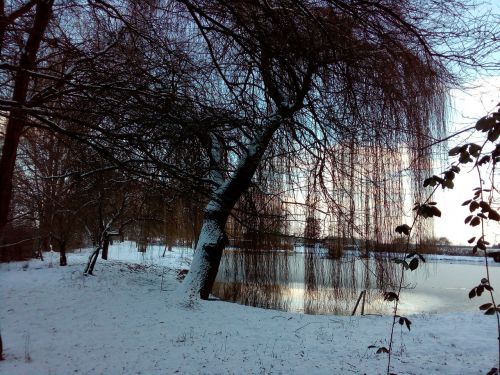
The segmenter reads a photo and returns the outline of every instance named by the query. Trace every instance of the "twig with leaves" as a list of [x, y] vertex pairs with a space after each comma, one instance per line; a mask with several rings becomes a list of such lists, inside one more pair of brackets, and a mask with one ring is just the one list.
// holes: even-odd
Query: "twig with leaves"
[[[478, 120], [474, 128], [479, 132], [486, 133], [486, 138], [481, 145], [470, 143], [449, 150], [449, 156], [459, 156], [458, 163], [463, 164], [474, 163], [473, 167], [477, 172], [479, 186], [473, 189], [473, 196], [462, 203], [462, 206], [468, 206], [470, 213], [463, 222], [467, 225], [480, 228], [480, 234], [469, 239], [467, 243], [474, 244], [473, 254], [483, 250], [486, 277], [482, 277], [479, 284], [471, 289], [469, 293], [469, 299], [481, 296], [486, 290], [489, 294], [491, 302], [482, 304], [478, 307], [486, 315], [495, 315], [498, 334], [498, 359], [497, 366], [492, 367], [486, 375], [500, 375], [500, 305], [496, 304], [491, 284], [489, 262], [488, 257], [498, 258], [499, 253], [489, 251], [490, 243], [486, 240], [485, 227], [485, 221], [500, 222], [500, 214], [492, 206], [494, 195], [496, 191], [494, 184], [494, 178], [496, 163], [500, 162], [500, 143], [495, 144], [500, 135], [500, 108], [497, 111]], [[486, 169], [490, 174], [490, 188], [484, 186], [485, 182], [482, 176], [482, 169]]]
[[[377, 348], [376, 354], [384, 353], [388, 353], [387, 374], [391, 374], [391, 363], [393, 343], [394, 331], [396, 324], [405, 325], [410, 331], [412, 322], [406, 317], [400, 315], [398, 310], [399, 306], [401, 292], [403, 287], [405, 271], [415, 271], [419, 266], [420, 262], [425, 262], [425, 257], [415, 249], [411, 249], [411, 233], [420, 217], [424, 218], [441, 217], [441, 212], [437, 207], [435, 202], [430, 201], [439, 185], [433, 183], [434, 188], [432, 192], [422, 204], [417, 202], [414, 207], [415, 214], [411, 225], [405, 224], [401, 224], [394, 229], [399, 234], [407, 236], [405, 253], [403, 258], [395, 258], [394, 262], [401, 265], [402, 270], [398, 285], [396, 290], [384, 293], [384, 300], [395, 303], [394, 304], [388, 348], [384, 346]], [[443, 188], [450, 184], [443, 180]], [[376, 347], [372, 345], [368, 348]]]
[[[411, 323], [409, 319], [398, 314], [399, 301], [405, 274], [404, 271], [417, 269], [420, 261], [426, 260], [418, 251], [410, 251], [411, 247], [410, 242], [412, 232], [419, 217], [425, 218], [440, 217], [441, 213], [434, 202], [429, 201], [439, 187], [453, 189], [455, 176], [461, 171], [459, 165], [465, 165], [472, 162], [478, 174], [479, 186], [473, 190], [473, 197], [463, 202], [461, 206], [468, 206], [470, 213], [465, 219], [464, 223], [473, 227], [480, 227], [481, 231], [479, 236], [475, 236], [467, 240], [470, 244], [474, 243], [473, 254], [475, 254], [480, 250], [484, 252], [486, 278], [482, 278], [479, 284], [469, 291], [469, 298], [481, 296], [486, 290], [489, 294], [491, 301], [478, 307], [486, 315], [496, 315], [498, 335], [498, 367], [492, 367], [486, 375], [500, 375], [500, 305], [496, 304], [491, 284], [488, 257], [493, 257], [500, 260], [500, 252], [488, 252], [489, 243], [486, 239], [485, 232], [485, 220], [500, 222], [500, 214], [492, 206], [494, 194], [498, 192], [494, 185], [495, 164], [500, 162], [500, 143], [494, 144], [500, 136], [500, 109], [495, 112], [478, 120], [474, 128], [477, 132], [486, 133], [486, 138], [481, 145], [474, 143], [468, 143], [452, 148], [449, 152], [450, 157], [458, 156], [458, 160], [447, 170], [442, 173], [443, 177], [435, 175], [425, 179], [423, 183], [424, 187], [433, 187], [432, 191], [424, 203], [415, 205], [414, 209], [416, 213], [411, 226], [403, 224], [396, 227], [396, 232], [407, 237], [405, 258], [397, 258], [393, 261], [403, 267], [397, 290], [384, 293], [384, 299], [394, 303], [393, 317], [388, 348], [371, 345], [370, 348], [377, 348], [377, 353], [388, 353], [387, 374], [391, 375], [391, 359], [394, 329], [396, 322], [410, 330]], [[486, 188], [481, 173], [481, 168], [489, 168], [491, 188]]]

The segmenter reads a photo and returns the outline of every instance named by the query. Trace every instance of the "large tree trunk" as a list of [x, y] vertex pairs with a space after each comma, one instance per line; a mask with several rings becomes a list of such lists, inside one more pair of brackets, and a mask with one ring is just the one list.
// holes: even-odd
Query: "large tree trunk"
[[203, 223], [190, 271], [184, 281], [181, 288], [187, 295], [188, 303], [197, 298], [208, 299], [215, 281], [223, 251], [227, 243], [227, 237], [224, 229], [227, 219], [223, 217], [218, 218], [213, 216], [217, 216], [218, 212], [210, 211], [208, 206], [205, 212]]
[[[13, 175], [19, 142], [23, 130], [26, 124], [27, 114], [22, 108], [13, 108], [10, 112], [6, 126], [4, 142], [0, 162], [0, 232], [4, 229], [8, 219], [12, 192], [12, 185]], [[16, 74], [12, 98], [16, 105], [21, 106], [25, 105], [28, 93], [30, 78], [28, 71], [33, 70], [36, 65], [36, 58], [40, 45], [43, 36], [51, 15], [53, 1], [41, 1], [37, 3], [33, 26], [29, 33], [27, 41], [20, 58], [19, 65], [20, 70]]]
[[225, 226], [230, 213], [237, 201], [250, 185], [252, 178], [260, 163], [270, 141], [274, 133], [282, 122], [282, 116], [276, 115], [270, 121], [260, 135], [254, 140], [254, 144], [249, 146], [247, 155], [241, 160], [239, 165], [232, 175], [221, 183], [219, 187], [212, 193], [212, 197], [204, 211], [204, 217], [193, 260], [189, 272], [180, 289], [188, 300], [183, 302], [189, 305], [197, 298], [208, 299], [215, 281], [223, 251], [228, 241], [225, 230]]
[[13, 173], [17, 154], [17, 150], [23, 126], [23, 122], [13, 118], [18, 111], [12, 111], [7, 124], [2, 152], [2, 156], [0, 160], [0, 228], [4, 228], [7, 223], [9, 212], [12, 193], [13, 179]]

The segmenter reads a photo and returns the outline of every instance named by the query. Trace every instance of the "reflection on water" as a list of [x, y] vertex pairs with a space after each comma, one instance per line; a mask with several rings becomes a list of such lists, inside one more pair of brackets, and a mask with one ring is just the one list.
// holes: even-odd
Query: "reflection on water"
[[[213, 294], [222, 299], [247, 305], [280, 310], [300, 312], [308, 314], [327, 314], [350, 315], [361, 292], [366, 289], [365, 314], [392, 314], [393, 304], [383, 300], [384, 291], [395, 290], [400, 276], [401, 268], [393, 263], [390, 256], [377, 256], [367, 259], [349, 255], [334, 259], [323, 256], [314, 248], [309, 248], [303, 253], [271, 252], [265, 251], [228, 251], [223, 256]], [[484, 268], [481, 263], [461, 263], [429, 262], [422, 265], [415, 271], [405, 273], [405, 289], [401, 295], [400, 314], [476, 310], [479, 304], [487, 302], [487, 296], [470, 301], [467, 296], [468, 292], [484, 275]], [[493, 266], [491, 270], [491, 283], [495, 287], [495, 280], [500, 280], [500, 267]], [[362, 309], [359, 305], [357, 313]]]

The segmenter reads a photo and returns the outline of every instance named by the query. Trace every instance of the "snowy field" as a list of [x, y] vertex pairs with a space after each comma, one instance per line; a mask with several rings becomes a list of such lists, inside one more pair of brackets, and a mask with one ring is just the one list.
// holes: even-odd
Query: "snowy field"
[[[363, 317], [313, 316], [254, 308], [218, 301], [203, 301], [191, 309], [181, 308], [175, 298], [177, 268], [187, 268], [192, 250], [176, 248], [162, 259], [163, 248], [158, 246], [141, 255], [130, 242], [111, 246], [108, 261], [98, 260], [94, 276], [83, 277], [82, 272], [89, 250], [68, 254], [68, 267], [59, 267], [57, 254], [47, 254], [44, 262], [37, 260], [0, 265], [0, 321], [6, 359], [0, 363], [1, 375], [127, 374], [385, 374], [387, 354], [375, 354], [375, 349], [368, 349], [369, 345], [386, 346], [392, 321], [390, 317], [367, 316]], [[412, 331], [396, 327], [393, 372], [399, 374], [485, 374], [495, 363], [497, 356], [495, 317], [483, 315], [479, 312], [412, 316]]]

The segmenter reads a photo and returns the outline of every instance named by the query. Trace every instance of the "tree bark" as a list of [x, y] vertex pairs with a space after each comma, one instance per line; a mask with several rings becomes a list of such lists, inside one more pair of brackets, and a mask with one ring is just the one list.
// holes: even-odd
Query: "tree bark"
[[63, 241], [59, 243], [60, 261], [60, 266], [67, 266], [66, 247], [66, 243], [67, 242]]
[[190, 270], [181, 286], [181, 290], [186, 296], [188, 305], [197, 298], [208, 299], [219, 268], [220, 261], [224, 248], [227, 243], [227, 238], [224, 228], [227, 218], [221, 217], [213, 217], [219, 213], [209, 209], [210, 203], [206, 209], [199, 240], [194, 255]]
[[14, 108], [10, 111], [9, 117], [6, 126], [4, 142], [0, 164], [0, 230], [2, 232], [8, 220], [12, 192], [12, 183], [15, 164], [20, 137], [26, 124], [27, 117], [25, 112], [21, 107], [26, 104], [30, 79], [28, 70], [33, 70], [36, 66], [36, 58], [42, 38], [44, 34], [50, 18], [52, 10], [53, 0], [41, 1], [37, 3], [33, 26], [29, 33], [27, 41], [20, 58], [19, 63], [20, 70], [16, 74], [12, 98], [18, 107]]
[[109, 243], [110, 242], [109, 237], [108, 235], [105, 235], [103, 243], [103, 245], [101, 257], [103, 260], [107, 260], [108, 259], [108, 255]]
[[209, 219], [205, 222], [215, 228], [214, 233], [218, 233], [216, 237], [216, 241], [204, 241], [200, 252], [203, 258], [203, 262], [207, 265], [207, 268], [203, 278], [200, 283], [200, 298], [207, 300], [209, 297], [213, 287], [218, 271], [223, 251], [228, 242], [228, 239], [224, 229], [227, 219], [223, 220], [216, 220], [212, 221]]

